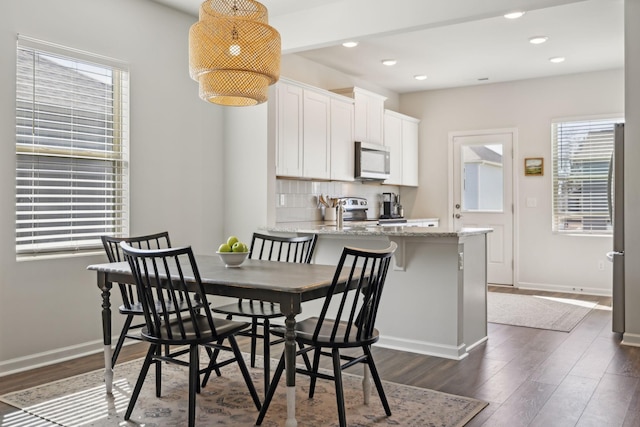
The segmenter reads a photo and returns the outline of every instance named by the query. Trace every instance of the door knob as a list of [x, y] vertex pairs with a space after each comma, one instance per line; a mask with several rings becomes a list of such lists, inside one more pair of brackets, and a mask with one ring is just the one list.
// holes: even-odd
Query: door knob
[[459, 203], [455, 205], [456, 210], [457, 209], [460, 209], [461, 205]]
[[455, 218], [458, 219], [462, 218], [461, 217], [461, 214], [455, 214]]

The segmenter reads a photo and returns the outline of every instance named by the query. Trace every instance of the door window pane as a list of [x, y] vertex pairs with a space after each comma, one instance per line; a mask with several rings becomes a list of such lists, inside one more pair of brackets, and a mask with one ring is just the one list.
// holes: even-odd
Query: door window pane
[[483, 145], [468, 145], [462, 147], [461, 157], [463, 174], [462, 187], [462, 211], [483, 211], [502, 212], [504, 204], [504, 185], [503, 144], [485, 144]]

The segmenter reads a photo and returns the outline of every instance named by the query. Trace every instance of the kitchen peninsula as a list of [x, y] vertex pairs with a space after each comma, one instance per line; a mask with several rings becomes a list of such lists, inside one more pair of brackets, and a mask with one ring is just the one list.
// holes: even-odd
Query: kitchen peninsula
[[[378, 345], [401, 350], [459, 360], [467, 356], [469, 350], [487, 340], [487, 318], [486, 309], [487, 287], [487, 244], [486, 233], [493, 231], [488, 228], [465, 228], [457, 230], [435, 227], [395, 226], [380, 226], [373, 222], [345, 222], [342, 228], [331, 223], [305, 222], [277, 223], [263, 229], [275, 234], [296, 235], [315, 233], [319, 236], [313, 263], [337, 265], [343, 247], [380, 248], [386, 247], [391, 240], [398, 244], [393, 265], [388, 274], [383, 299], [378, 313], [377, 328], [382, 332]], [[304, 304], [302, 318], [312, 314], [320, 308], [315, 301]]]

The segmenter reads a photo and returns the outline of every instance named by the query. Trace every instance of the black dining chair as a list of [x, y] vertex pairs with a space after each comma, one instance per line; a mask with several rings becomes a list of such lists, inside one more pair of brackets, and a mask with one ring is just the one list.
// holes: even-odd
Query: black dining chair
[[[213, 308], [214, 312], [227, 315], [227, 319], [231, 319], [235, 316], [247, 317], [251, 319], [252, 328], [239, 334], [251, 337], [251, 367], [255, 367], [257, 339], [263, 339], [264, 377], [265, 394], [269, 388], [270, 378], [270, 346], [282, 342], [282, 338], [272, 341], [270, 332], [271, 326], [271, 319], [282, 317], [279, 306], [275, 303], [244, 299], [240, 299], [230, 304]], [[317, 234], [302, 236], [286, 237], [257, 233], [253, 233], [250, 248], [249, 258], [282, 262], [311, 263], [317, 240]], [[205, 385], [208, 377], [203, 378], [203, 386]], [[263, 333], [258, 332], [260, 326]]]
[[[379, 331], [374, 327], [385, 281], [392, 256], [398, 246], [393, 241], [388, 248], [381, 250], [373, 250], [345, 247], [342, 254], [319, 316], [308, 318], [295, 324], [296, 340], [299, 347], [296, 355], [303, 355], [313, 351], [313, 363], [311, 369], [296, 368], [296, 372], [310, 376], [309, 399], [314, 396], [316, 382], [317, 378], [333, 380], [335, 385], [339, 424], [342, 427], [347, 427], [341, 371], [360, 362], [367, 365], [387, 416], [392, 414], [371, 351], [371, 345], [379, 340]], [[285, 366], [284, 352], [275, 372], [256, 424], [261, 425], [267, 412]], [[333, 366], [333, 376], [319, 371], [320, 356], [328, 356], [332, 358]], [[274, 328], [273, 334], [284, 337], [284, 328]], [[351, 349], [348, 355], [341, 354], [341, 350]], [[362, 350], [356, 354], [358, 348]]]
[[[142, 321], [144, 313], [142, 305], [138, 298], [137, 291], [134, 285], [119, 283], [118, 285], [122, 298], [122, 305], [118, 306], [118, 311], [126, 317], [112, 356], [112, 367], [115, 365], [125, 339], [141, 340], [139, 333], [135, 333], [145, 324]], [[167, 231], [146, 235], [126, 237], [101, 236], [102, 243], [108, 258], [109, 262], [121, 262], [125, 261], [123, 253], [120, 246], [120, 242], [125, 242], [133, 247], [141, 249], [155, 249], [170, 248], [171, 244], [168, 232]], [[176, 306], [172, 303], [166, 308], [170, 313], [186, 309], [185, 295], [180, 294]], [[133, 323], [135, 318], [140, 319], [140, 322]]]
[[[150, 345], [125, 414], [124, 419], [129, 420], [151, 364], [155, 364], [156, 396], [161, 397], [161, 368], [164, 362], [173, 363], [188, 367], [189, 396], [188, 401], [188, 426], [195, 426], [196, 395], [200, 390], [200, 374], [212, 371], [235, 362], [240, 369], [256, 408], [260, 409], [261, 403], [234, 335], [250, 327], [249, 322], [241, 322], [214, 317], [210, 309], [191, 247], [150, 250], [136, 249], [122, 242], [120, 247], [129, 263], [139, 294], [144, 313], [145, 325], [141, 330], [141, 338]], [[215, 364], [210, 363], [206, 368], [200, 369], [199, 349], [201, 345], [218, 351], [223, 350], [233, 352], [234, 357]], [[168, 306], [179, 300], [179, 294], [188, 292], [193, 293], [195, 302], [200, 300], [201, 304], [192, 304], [192, 299], [186, 299], [186, 310], [169, 313]], [[168, 355], [161, 355], [161, 348], [166, 345], [179, 347]], [[177, 357], [189, 354], [188, 362]], [[224, 341], [228, 341], [229, 345], [225, 346]]]

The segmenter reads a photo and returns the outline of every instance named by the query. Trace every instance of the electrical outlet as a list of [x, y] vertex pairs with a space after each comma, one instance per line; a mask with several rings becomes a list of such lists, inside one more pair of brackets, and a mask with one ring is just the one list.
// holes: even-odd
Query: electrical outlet
[[598, 270], [603, 270], [605, 269], [605, 265], [603, 260], [599, 260], [598, 263]]

